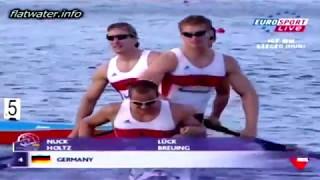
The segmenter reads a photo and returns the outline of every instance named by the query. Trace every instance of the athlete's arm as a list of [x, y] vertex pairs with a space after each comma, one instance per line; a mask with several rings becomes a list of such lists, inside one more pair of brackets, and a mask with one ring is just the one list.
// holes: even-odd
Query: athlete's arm
[[86, 117], [80, 121], [79, 122], [79, 137], [88, 137], [93, 136], [94, 132], [94, 131], [96, 127], [111, 121], [113, 120], [119, 109], [120, 105], [120, 103], [115, 103], [104, 106], [103, 108], [102, 108], [96, 113], [90, 116]]
[[148, 66], [150, 66], [154, 61], [155, 63], [155, 60], [159, 58], [161, 54], [160, 52], [155, 51], [151, 51], [148, 57]]
[[107, 71], [107, 64], [103, 64], [98, 67], [86, 92], [81, 101], [79, 109], [76, 118], [76, 126], [73, 130], [69, 136], [71, 138], [75, 137], [78, 135], [79, 123], [84, 117], [88, 116], [92, 113], [97, 102], [99, 98], [103, 92], [108, 83], [108, 81], [106, 77]]
[[245, 114], [246, 119], [246, 123], [244, 131], [242, 133], [243, 136], [255, 137], [257, 134], [257, 125], [259, 110], [259, 102], [258, 97], [256, 91], [253, 86], [248, 79], [242, 72], [240, 67], [234, 58], [230, 56], [226, 56], [226, 62], [227, 76], [230, 83], [232, 87], [240, 96], [242, 100], [243, 107]]
[[158, 84], [161, 82], [165, 74], [170, 72], [174, 71], [176, 67], [178, 62], [177, 61], [175, 54], [171, 52], [167, 52], [162, 54], [157, 58], [155, 58], [146, 71], [141, 75], [140, 79], [153, 81], [154, 82]]
[[225, 79], [221, 85], [221, 86], [215, 88], [216, 92], [216, 96], [214, 100], [212, 108], [212, 112], [209, 118], [212, 123], [215, 124], [220, 124], [219, 120], [222, 113], [228, 103], [229, 98], [230, 94], [230, 88], [229, 83], [227, 79]]
[[178, 124], [181, 128], [180, 129], [180, 134], [186, 136], [205, 136], [206, 134], [206, 130], [204, 126], [197, 120], [192, 116], [196, 113], [196, 110], [192, 107], [187, 105], [177, 104], [173, 103], [172, 105], [174, 109], [173, 110], [175, 113], [176, 119]]

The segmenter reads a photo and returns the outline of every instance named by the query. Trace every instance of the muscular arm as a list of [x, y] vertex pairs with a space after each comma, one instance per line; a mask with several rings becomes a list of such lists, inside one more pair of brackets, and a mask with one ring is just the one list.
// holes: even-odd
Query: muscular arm
[[95, 106], [99, 98], [103, 92], [105, 88], [108, 83], [108, 81], [106, 78], [107, 70], [107, 66], [108, 65], [104, 64], [100, 66], [99, 66], [94, 75], [92, 79], [91, 83], [81, 101], [76, 118], [76, 126], [73, 130], [69, 136], [71, 138], [76, 137], [78, 134], [79, 126], [79, 122], [85, 117], [89, 115], [93, 112]]
[[206, 134], [206, 130], [202, 124], [192, 116], [196, 113], [196, 111], [193, 107], [186, 105], [172, 103], [172, 106], [171, 104], [174, 113], [174, 117], [177, 123], [177, 124], [181, 126], [180, 130], [180, 134], [182, 135], [191, 136], [205, 136]]
[[216, 90], [216, 96], [214, 100], [212, 112], [209, 118], [210, 118], [211, 122], [215, 123], [219, 123], [219, 119], [221, 115], [221, 114], [225, 108], [228, 103], [229, 98], [230, 94], [230, 88], [228, 80], [227, 79], [223, 81], [222, 86], [217, 87]]
[[110, 104], [102, 108], [96, 113], [90, 116], [86, 117], [80, 121], [79, 122], [79, 137], [88, 137], [93, 136], [94, 132], [94, 131], [96, 127], [111, 121], [113, 120], [119, 109], [120, 105], [120, 103], [112, 103], [114, 104]]
[[155, 60], [159, 58], [161, 54], [161, 53], [156, 51], [152, 51], [152, 53], [151, 51], [148, 57], [148, 66], [150, 66], [154, 61], [155, 63]]
[[226, 58], [227, 72], [227, 76], [230, 83], [234, 90], [238, 93], [242, 100], [243, 107], [245, 114], [246, 119], [246, 123], [244, 132], [243, 132], [245, 136], [256, 136], [257, 130], [257, 125], [259, 109], [259, 103], [257, 94], [254, 88], [248, 79], [242, 72], [239, 65], [238, 64], [235, 59], [229, 56]]
[[171, 52], [167, 52], [162, 54], [157, 58], [155, 58], [146, 71], [141, 75], [140, 79], [153, 81], [154, 82], [158, 84], [161, 82], [165, 74], [171, 72], [176, 69], [177, 64], [177, 60], [175, 55]]

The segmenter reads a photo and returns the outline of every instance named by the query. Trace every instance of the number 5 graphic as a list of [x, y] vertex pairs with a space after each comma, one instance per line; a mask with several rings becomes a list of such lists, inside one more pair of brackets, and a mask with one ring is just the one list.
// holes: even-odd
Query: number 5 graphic
[[11, 120], [20, 120], [21, 116], [21, 99], [17, 98], [4, 98], [4, 119]]

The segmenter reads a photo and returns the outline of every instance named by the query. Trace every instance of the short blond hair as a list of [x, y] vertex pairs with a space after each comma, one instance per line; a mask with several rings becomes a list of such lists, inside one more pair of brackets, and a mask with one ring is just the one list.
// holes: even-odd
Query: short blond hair
[[119, 23], [114, 23], [108, 26], [107, 31], [109, 31], [113, 29], [124, 29], [131, 35], [135, 37], [133, 38], [138, 38], [138, 35], [136, 29], [130, 24], [126, 22], [117, 22]]
[[208, 30], [209, 30], [213, 27], [212, 24], [211, 20], [201, 15], [191, 15], [184, 18], [184, 19], [180, 21], [178, 25], [179, 27], [180, 32], [182, 31], [182, 27], [186, 25], [206, 25]]

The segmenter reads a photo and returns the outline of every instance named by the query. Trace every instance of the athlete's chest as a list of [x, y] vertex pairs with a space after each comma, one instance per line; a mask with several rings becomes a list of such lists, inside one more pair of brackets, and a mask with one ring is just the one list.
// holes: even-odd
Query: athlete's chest
[[118, 70], [119, 71], [125, 73], [132, 71], [137, 64], [138, 64], [138, 60], [131, 60], [129, 61], [117, 61], [116, 66], [116, 67]]
[[161, 112], [157, 112], [151, 111], [147, 112], [147, 110], [144, 111], [146, 112], [141, 112], [131, 113], [132, 119], [136, 121], [138, 123], [151, 123], [151, 122], [156, 120], [160, 113]]

